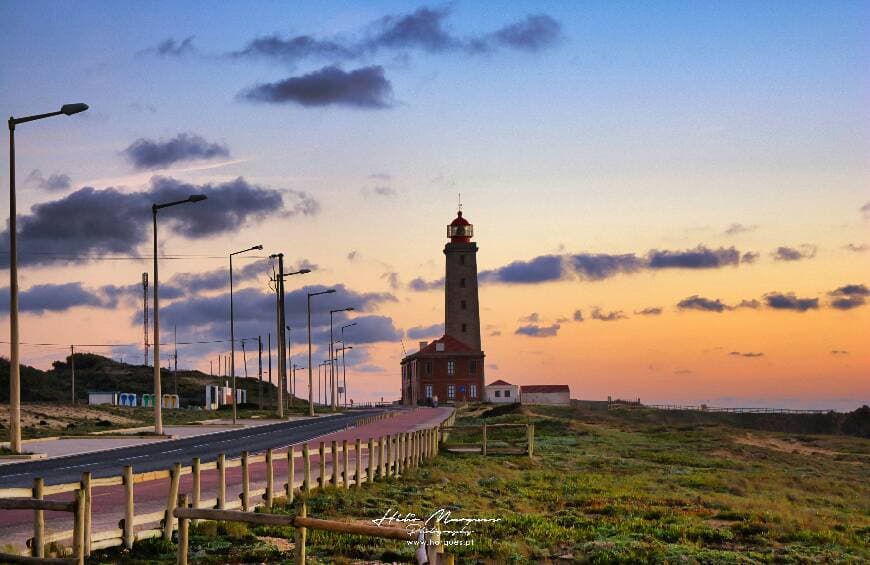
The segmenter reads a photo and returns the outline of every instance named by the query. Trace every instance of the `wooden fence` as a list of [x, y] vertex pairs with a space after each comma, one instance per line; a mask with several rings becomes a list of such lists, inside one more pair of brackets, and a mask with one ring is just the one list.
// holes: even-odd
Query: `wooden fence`
[[696, 411], [709, 412], [732, 413], [782, 414], [826, 414], [833, 411], [829, 410], [814, 410], [794, 409], [772, 408], [742, 408], [718, 407], [703, 405], [671, 405], [645, 404], [638, 407], [674, 411]]
[[[55, 564], [84, 565], [84, 548], [85, 530], [84, 532], [85, 501], [81, 490], [75, 490], [74, 502], [50, 501], [43, 499], [42, 479], [36, 479], [33, 492], [31, 498], [0, 498], [0, 509], [9, 510], [34, 510], [34, 516], [32, 545], [33, 557], [27, 557], [14, 554], [0, 553], [0, 562], [9, 563], [44, 563]], [[72, 558], [44, 558], [44, 546], [45, 530], [44, 511], [59, 511], [72, 513], [74, 521]]]
[[[91, 472], [83, 472], [81, 482], [44, 486], [41, 478], [34, 479], [34, 488], [0, 488], [0, 502], [16, 497], [37, 497], [37, 484], [43, 497], [71, 492], [81, 497], [83, 506], [80, 518], [82, 540], [81, 549], [86, 558], [95, 550], [122, 545], [129, 549], [135, 541], [158, 537], [170, 539], [173, 530], [181, 476], [192, 475], [191, 508], [250, 511], [257, 506], [271, 507], [274, 498], [283, 494], [292, 503], [296, 487], [307, 491], [329, 485], [341, 488], [357, 487], [378, 477], [399, 476], [405, 468], [418, 464], [422, 458], [437, 455], [442, 428], [451, 425], [456, 417], [454, 412], [444, 422], [431, 428], [385, 436], [369, 437], [367, 442], [355, 441], [303, 443], [300, 450], [292, 446], [287, 449], [287, 482], [277, 492], [274, 465], [276, 454], [272, 448], [254, 456], [244, 451], [238, 459], [230, 459], [220, 453], [214, 461], [206, 462], [194, 457], [188, 467], [176, 462], [170, 469], [135, 474], [131, 465], [124, 466], [120, 475], [93, 479]], [[115, 529], [93, 532], [91, 509], [93, 488], [123, 486], [124, 516]], [[169, 483], [165, 509], [136, 515], [134, 500], [134, 486], [139, 483], [167, 479]], [[39, 557], [46, 544], [71, 540], [77, 549], [78, 531], [74, 528], [49, 535], [36, 535], [26, 541], [32, 556]], [[237, 500], [227, 500], [226, 470], [241, 467], [241, 492]], [[264, 488], [252, 489], [250, 485], [250, 466], [265, 463], [266, 484]], [[217, 483], [213, 498], [203, 498], [201, 474], [206, 471], [216, 471]], [[402, 412], [386, 412], [356, 420], [355, 425], [364, 425], [395, 416]], [[313, 476], [311, 466], [312, 451], [319, 456], [319, 474]], [[295, 479], [297, 465], [301, 465], [303, 478], [300, 482]], [[331, 470], [327, 475], [326, 458], [330, 456]], [[350, 453], [354, 453], [354, 469], [350, 468]], [[367, 466], [362, 465], [363, 453], [367, 454]], [[43, 501], [47, 504], [70, 504], [56, 501]], [[137, 530], [136, 526], [153, 526]]]
[[[445, 447], [450, 451], [459, 453], [478, 452], [485, 456], [489, 454], [526, 454], [531, 458], [534, 453], [534, 423], [503, 423], [489, 424], [485, 423], [476, 425], [451, 426], [450, 429], [453, 434], [459, 434], [464, 431], [480, 431], [482, 441], [473, 443], [461, 443]], [[525, 428], [525, 441], [515, 441], [511, 442], [503, 440], [497, 441], [496, 445], [492, 445], [493, 439], [490, 434], [496, 430], [510, 429], [511, 428]], [[499, 445], [502, 443], [514, 443], [506, 447]], [[450, 434], [445, 434], [445, 442]]]

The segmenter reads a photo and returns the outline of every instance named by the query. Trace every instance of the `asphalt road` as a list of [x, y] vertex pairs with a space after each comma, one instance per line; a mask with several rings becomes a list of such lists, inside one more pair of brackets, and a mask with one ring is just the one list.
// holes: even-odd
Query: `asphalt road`
[[134, 465], [136, 473], [167, 469], [175, 462], [188, 463], [193, 456], [205, 461], [214, 461], [219, 453], [225, 453], [228, 458], [238, 457], [242, 451], [254, 453], [295, 444], [348, 427], [358, 418], [385, 411], [379, 408], [332, 416], [245, 428], [173, 440], [162, 441], [89, 453], [10, 464], [0, 466], [0, 487], [31, 487], [34, 477], [43, 477], [46, 485], [78, 482], [84, 469], [91, 471], [94, 478], [117, 476], [124, 465]]

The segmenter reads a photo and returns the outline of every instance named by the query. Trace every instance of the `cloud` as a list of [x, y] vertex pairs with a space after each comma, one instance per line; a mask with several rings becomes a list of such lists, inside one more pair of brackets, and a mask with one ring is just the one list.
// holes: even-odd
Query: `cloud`
[[816, 247], [808, 244], [803, 244], [800, 249], [784, 246], [778, 247], [772, 254], [773, 258], [778, 261], [796, 261], [811, 258], [815, 256], [817, 249]]
[[428, 326], [417, 326], [410, 328], [405, 332], [409, 339], [419, 339], [442, 336], [444, 332], [444, 325], [439, 323]]
[[153, 140], [142, 138], [135, 141], [121, 152], [137, 170], [151, 170], [168, 168], [176, 163], [194, 160], [224, 158], [229, 157], [230, 153], [227, 147], [221, 144], [208, 142], [201, 136], [190, 133], [180, 133], [174, 138], [167, 140]]
[[832, 350], [831, 349], [830, 354], [835, 355], [848, 355], [849, 353], [848, 351], [844, 350]]
[[744, 352], [732, 351], [727, 355], [732, 356], [747, 358], [756, 358], [764, 356], [765, 354], [761, 352]]
[[649, 252], [648, 257], [649, 268], [654, 269], [680, 268], [687, 269], [700, 269], [717, 268], [729, 265], [738, 265], [740, 260], [740, 252], [733, 247], [727, 248], [710, 249], [700, 245], [694, 249], [682, 251], [653, 250]]
[[555, 44], [561, 35], [561, 25], [551, 17], [543, 14], [528, 15], [525, 20], [507, 25], [492, 34], [491, 42], [504, 46], [528, 52], [537, 52]]
[[194, 36], [189, 36], [178, 42], [175, 38], [169, 38], [161, 42], [152, 49], [158, 55], [168, 57], [178, 57], [186, 54], [191, 53], [195, 50], [193, 43]]
[[381, 275], [381, 278], [387, 280], [389, 285], [392, 290], [398, 290], [400, 286], [399, 277], [398, 272], [386, 272]]
[[[285, 217], [316, 214], [319, 208], [317, 201], [305, 193], [291, 190], [280, 191], [250, 184], [241, 177], [224, 183], [195, 185], [164, 177], [153, 177], [149, 188], [145, 191], [126, 193], [113, 188], [99, 189], [85, 187], [56, 200], [33, 205], [30, 215], [19, 215], [20, 264], [27, 265], [57, 262], [74, 263], [109, 254], [137, 255], [137, 248], [151, 239], [151, 205], [155, 202], [168, 202], [184, 199], [193, 194], [203, 194], [209, 197], [206, 201], [161, 211], [161, 228], [194, 240], [236, 231], [251, 222], [283, 213]], [[0, 249], [8, 248], [8, 229], [0, 233]], [[8, 267], [8, 255], [0, 255], [0, 267]]]
[[382, 185], [369, 188], [367, 187], [362, 189], [362, 194], [365, 196], [372, 196], [389, 198], [397, 195], [397, 191], [393, 188], [389, 186]]
[[730, 308], [717, 299], [713, 300], [696, 295], [693, 295], [678, 302], [677, 307], [683, 310], [697, 310], [721, 313]]
[[847, 310], [859, 307], [866, 304], [866, 299], [870, 294], [870, 290], [864, 284], [850, 284], [836, 289], [828, 294], [832, 297], [830, 305], [836, 309], [843, 310]]
[[289, 63], [295, 63], [301, 60], [311, 58], [331, 60], [355, 58], [356, 54], [353, 50], [335, 41], [317, 39], [308, 35], [299, 35], [284, 40], [276, 34], [257, 38], [249, 42], [244, 49], [230, 54], [230, 56], [238, 58], [251, 57], [274, 59]]
[[352, 261], [356, 260], [359, 256], [359, 252], [356, 250], [351, 250], [347, 255], [347, 260], [352, 262]]
[[33, 169], [26, 178], [25, 182], [33, 185], [42, 190], [53, 192], [58, 192], [68, 190], [72, 183], [69, 175], [61, 173], [55, 173], [46, 178], [44, 177], [39, 169]]
[[532, 323], [536, 323], [540, 321], [540, 316], [537, 312], [533, 312], [529, 314], [520, 318], [519, 321], [522, 322]]
[[[194, 294], [205, 291], [224, 290], [229, 287], [229, 273], [228, 268], [220, 268], [209, 271], [198, 273], [178, 273], [169, 280], [169, 284], [185, 289], [187, 294]], [[238, 284], [246, 281], [253, 280], [259, 277], [265, 280], [271, 277], [272, 270], [270, 261], [266, 259], [261, 259], [245, 264], [240, 267], [238, 263], [241, 259], [237, 258], [234, 266], [233, 275], [234, 284]], [[285, 271], [292, 272], [302, 268], [315, 269], [317, 266], [303, 260], [303, 266], [297, 267], [285, 266]], [[161, 296], [165, 284], [161, 283]]]
[[584, 320], [583, 314], [581, 310], [577, 309], [573, 314], [573, 320], [577, 322], [583, 322]]
[[379, 23], [379, 30], [364, 45], [364, 49], [373, 51], [384, 47], [394, 49], [418, 48], [431, 52], [438, 52], [458, 47], [460, 43], [444, 29], [444, 21], [450, 12], [447, 8], [437, 9], [422, 7], [412, 13], [399, 16], [384, 16]]
[[562, 275], [562, 264], [561, 257], [552, 255], [538, 257], [529, 261], [515, 261], [501, 268], [481, 272], [479, 276], [480, 282], [520, 283], [528, 284], [559, 280]]
[[733, 308], [738, 309], [742, 308], [753, 309], [759, 309], [761, 306], [761, 302], [755, 299], [749, 300], [743, 300]]
[[794, 293], [782, 293], [776, 292], [766, 294], [764, 297], [768, 307], [773, 309], [782, 310], [792, 310], [802, 312], [812, 309], [818, 309], [819, 298], [797, 298]]
[[732, 223], [729, 227], [724, 230], [724, 235], [736, 235], [753, 231], [759, 227], [756, 225], [746, 225], [739, 223]]
[[760, 256], [760, 254], [756, 252], [750, 252], [746, 252], [742, 255], [741, 259], [741, 263], [751, 264], [757, 261]]
[[417, 277], [409, 282], [409, 287], [411, 290], [420, 292], [423, 291], [438, 290], [443, 289], [445, 281], [444, 278], [431, 281], [427, 281], [420, 277]]
[[531, 324], [527, 325], [521, 326], [515, 330], [515, 334], [531, 337], [537, 337], [541, 338], [546, 337], [552, 337], [556, 336], [560, 328], [560, 324], [553, 324], [549, 326], [542, 326], [535, 324]]
[[862, 206], [859, 209], [864, 219], [870, 219], [870, 201], [869, 201]]
[[570, 255], [569, 261], [575, 272], [583, 279], [596, 281], [611, 277], [620, 273], [631, 273], [636, 272], [644, 267], [644, 261], [633, 254], [614, 255], [604, 254], [583, 254]]
[[280, 104], [293, 103], [308, 107], [318, 107], [335, 105], [366, 109], [383, 109], [392, 107], [392, 86], [389, 80], [385, 78], [383, 66], [368, 66], [347, 72], [335, 66], [328, 66], [307, 74], [272, 83], [262, 83], [241, 92], [239, 97], [248, 101]]
[[660, 307], [649, 307], [643, 309], [639, 311], [635, 311], [635, 314], [647, 316], [657, 316], [663, 313], [663, 309]]
[[[19, 293], [19, 311], [40, 314], [47, 312], [62, 312], [75, 307], [88, 306], [105, 308], [112, 306], [111, 301], [100, 295], [95, 291], [84, 288], [81, 282], [72, 282], [63, 284], [43, 284], [33, 286]], [[9, 313], [9, 287], [4, 287], [0, 292], [4, 298], [0, 304], [0, 312]]]
[[592, 319], [603, 321], [617, 321], [623, 319], [627, 319], [627, 316], [621, 311], [602, 312], [600, 309], [596, 307], [593, 310], [591, 315]]
[[850, 243], [843, 246], [844, 249], [850, 251], [858, 253], [862, 253], [867, 251], [870, 247], [866, 244], [856, 244]]

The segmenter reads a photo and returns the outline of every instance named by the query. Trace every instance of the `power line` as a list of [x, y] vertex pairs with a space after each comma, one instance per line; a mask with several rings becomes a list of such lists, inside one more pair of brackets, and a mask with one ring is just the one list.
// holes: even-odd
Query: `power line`
[[[30, 343], [20, 342], [19, 345], [39, 347], [61, 347], [66, 348], [72, 345], [76, 347], [141, 347], [140, 343], [124, 344], [71, 344], [49, 343]], [[177, 342], [180, 345], [190, 345], [220, 343], [229, 343], [230, 339], [222, 340], [207, 340], [199, 341]], [[256, 341], [257, 337], [248, 337], [246, 338], [240, 338], [236, 340], [237, 342], [248, 341]], [[10, 341], [0, 341], [0, 344], [10, 344]], [[170, 345], [176, 342], [162, 343], [159, 345]]]

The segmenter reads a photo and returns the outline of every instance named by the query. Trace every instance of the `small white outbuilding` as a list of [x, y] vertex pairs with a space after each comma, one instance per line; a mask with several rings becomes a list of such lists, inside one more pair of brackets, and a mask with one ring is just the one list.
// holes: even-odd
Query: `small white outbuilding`
[[498, 380], [485, 386], [485, 402], [505, 404], [515, 403], [519, 403], [519, 387], [502, 380]]

